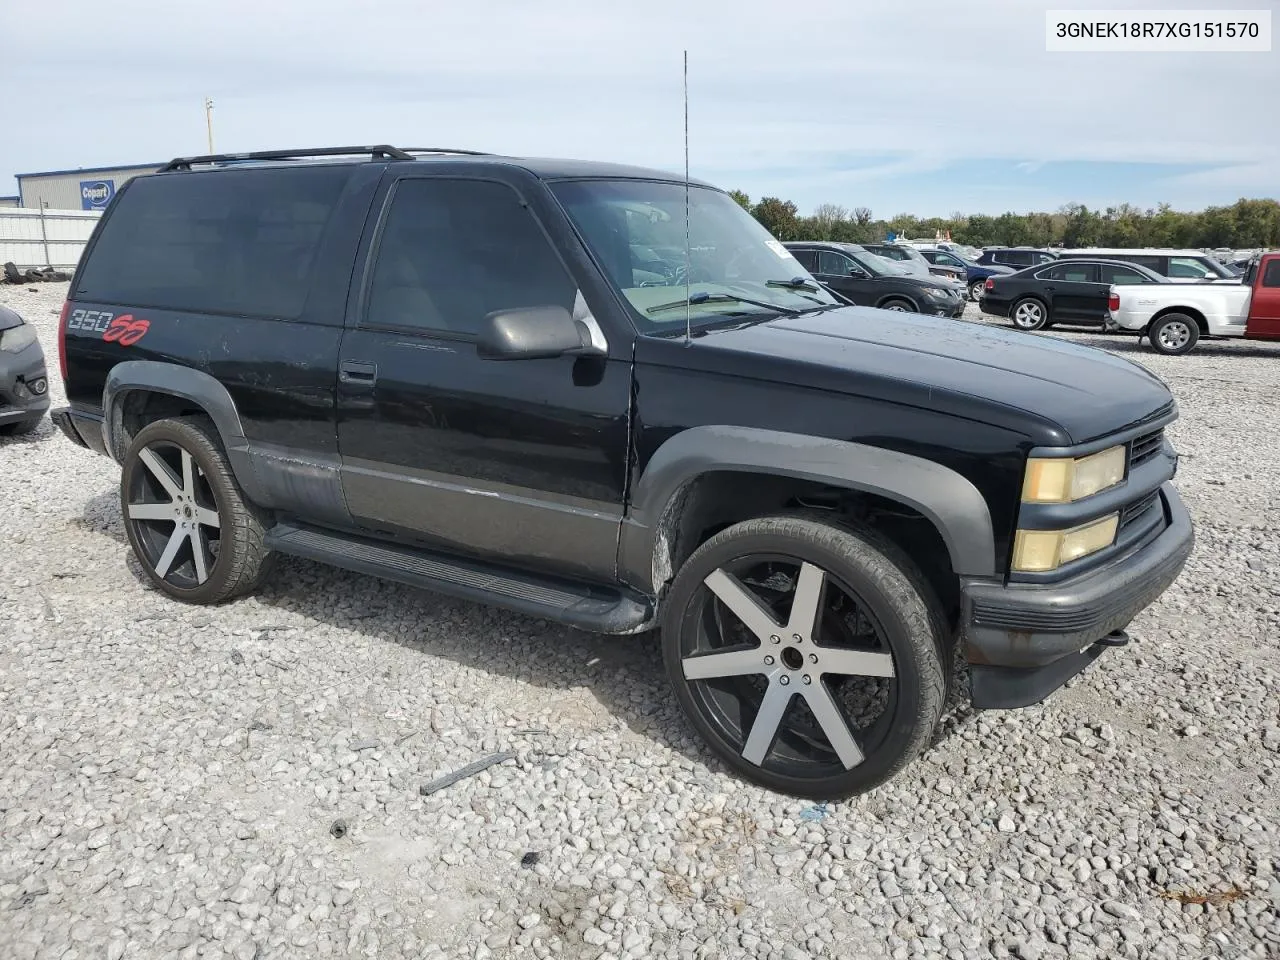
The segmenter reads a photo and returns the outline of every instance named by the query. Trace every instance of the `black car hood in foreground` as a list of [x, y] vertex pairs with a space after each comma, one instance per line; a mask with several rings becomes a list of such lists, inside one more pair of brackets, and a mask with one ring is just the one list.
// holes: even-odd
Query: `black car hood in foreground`
[[1152, 417], [1172, 404], [1172, 396], [1161, 380], [1141, 366], [1101, 351], [1048, 337], [960, 321], [851, 306], [809, 316], [785, 317], [744, 327], [708, 331], [695, 341], [727, 359], [731, 356], [771, 358], [775, 365], [764, 374], [760, 358], [750, 364], [753, 376], [854, 394], [868, 395], [963, 416], [977, 416], [984, 407], [1022, 412], [1023, 427], [1039, 445], [1076, 444], [1093, 440]]

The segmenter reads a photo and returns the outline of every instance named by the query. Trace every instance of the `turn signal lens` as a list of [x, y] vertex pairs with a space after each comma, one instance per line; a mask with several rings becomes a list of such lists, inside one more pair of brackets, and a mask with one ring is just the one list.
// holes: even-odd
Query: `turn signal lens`
[[1122, 444], [1089, 456], [1077, 459], [1030, 458], [1027, 464], [1022, 495], [1023, 503], [1065, 503], [1077, 501], [1120, 483], [1124, 477], [1126, 461], [1126, 449]]
[[1020, 530], [1016, 532], [1012, 564], [1012, 569], [1017, 572], [1049, 572], [1073, 561], [1097, 552], [1113, 544], [1118, 527], [1118, 513], [1066, 531], [1044, 531]]

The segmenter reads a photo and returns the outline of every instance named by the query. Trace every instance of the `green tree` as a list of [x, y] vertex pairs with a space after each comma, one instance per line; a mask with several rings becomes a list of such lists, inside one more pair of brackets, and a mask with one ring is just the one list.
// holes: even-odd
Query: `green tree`
[[743, 208], [749, 212], [752, 212], [752, 205], [749, 197], [745, 192], [738, 190], [731, 190], [728, 195]]
[[773, 197], [764, 197], [751, 211], [754, 217], [775, 237], [780, 240], [791, 240], [802, 239], [798, 231], [798, 209], [794, 203]]

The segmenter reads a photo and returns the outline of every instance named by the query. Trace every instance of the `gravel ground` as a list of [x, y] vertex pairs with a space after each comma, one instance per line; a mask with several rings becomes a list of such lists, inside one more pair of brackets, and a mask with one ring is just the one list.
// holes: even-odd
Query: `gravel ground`
[[[1186, 359], [1158, 358], [1128, 338], [1070, 335], [1142, 362], [1169, 381], [1183, 408], [1172, 437], [1184, 456], [1179, 483], [1198, 524], [1198, 548], [1180, 582], [1132, 625], [1133, 645], [1109, 655], [1042, 706], [1010, 713], [953, 709], [936, 746], [901, 778], [872, 795], [832, 807], [809, 807], [740, 783], [717, 766], [690, 737], [667, 692], [653, 639], [605, 639], [291, 559], [259, 597], [215, 609], [180, 606], [147, 588], [127, 548], [117, 502], [117, 468], [44, 428], [31, 438], [0, 441], [0, 925], [2, 958], [603, 957], [1280, 957], [1280, 511], [1276, 496], [1280, 457], [1280, 346], [1207, 343]], [[35, 321], [56, 372], [56, 316], [66, 284], [0, 288], [0, 301]], [[420, 785], [499, 749], [516, 757], [426, 798]]]

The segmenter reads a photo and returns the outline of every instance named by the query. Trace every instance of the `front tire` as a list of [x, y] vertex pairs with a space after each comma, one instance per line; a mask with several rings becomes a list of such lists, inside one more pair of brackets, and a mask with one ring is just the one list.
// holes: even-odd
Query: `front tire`
[[235, 479], [213, 425], [202, 417], [160, 420], [143, 428], [134, 438], [124, 460], [121, 481], [121, 507], [128, 537], [136, 557], [152, 583], [167, 595], [192, 604], [216, 604], [256, 589], [269, 571], [270, 554], [263, 542], [269, 523], [265, 513], [247, 500]]
[[898, 299], [891, 299], [882, 304], [881, 309], [896, 312], [917, 312], [915, 307], [906, 300]]
[[665, 603], [662, 624], [664, 661], [677, 698], [690, 723], [718, 757], [743, 777], [770, 790], [816, 800], [834, 800], [865, 792], [891, 779], [926, 747], [941, 716], [946, 692], [944, 621], [928, 587], [906, 558], [868, 531], [835, 527], [809, 518], [784, 516], [749, 520], [725, 529], [698, 548], [679, 570]]
[[1010, 316], [1015, 327], [1020, 330], [1029, 331], [1040, 330], [1047, 326], [1049, 321], [1049, 310], [1043, 302], [1033, 297], [1026, 297], [1016, 302], [1010, 312]]
[[1174, 356], [1183, 355], [1191, 351], [1197, 343], [1200, 336], [1200, 328], [1195, 319], [1189, 315], [1178, 313], [1169, 313], [1152, 323], [1148, 331], [1148, 339], [1153, 349], [1160, 354]]

